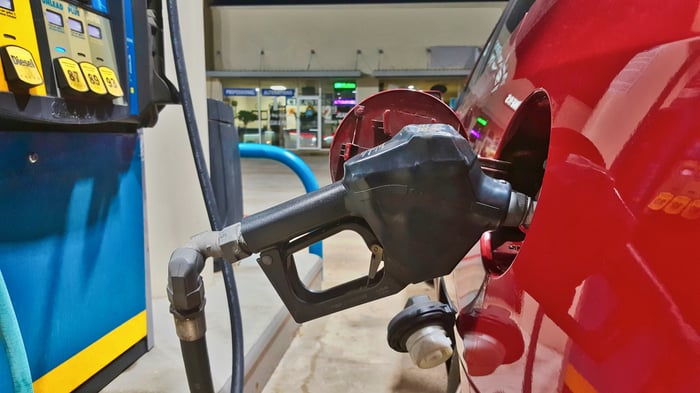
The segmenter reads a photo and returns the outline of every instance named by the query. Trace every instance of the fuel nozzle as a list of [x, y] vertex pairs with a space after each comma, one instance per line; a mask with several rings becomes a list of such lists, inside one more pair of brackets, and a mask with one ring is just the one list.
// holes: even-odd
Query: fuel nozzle
[[[449, 273], [485, 231], [505, 225], [524, 226], [529, 224], [534, 203], [526, 196], [513, 191], [509, 183], [486, 176], [468, 142], [452, 126], [444, 124], [407, 125], [389, 141], [356, 155], [345, 163], [343, 179], [313, 192], [244, 218], [234, 231], [230, 227], [207, 236], [207, 245], [196, 246], [205, 256], [220, 256], [235, 261], [242, 253], [260, 253], [259, 264], [297, 322], [302, 322], [396, 293], [409, 284], [426, 281]], [[306, 288], [296, 270], [293, 253], [344, 230], [352, 230], [359, 234], [373, 254], [373, 267], [368, 275], [320, 292]]]
[[[261, 253], [260, 265], [295, 319], [302, 322], [396, 293], [409, 284], [426, 281], [449, 273], [485, 231], [505, 225], [527, 225], [533, 202], [526, 196], [513, 191], [509, 183], [486, 176], [468, 142], [452, 126], [444, 124], [407, 125], [389, 141], [356, 155], [345, 163], [344, 176], [340, 181], [262, 212], [244, 218], [241, 224], [241, 233], [249, 251]], [[352, 230], [360, 234], [369, 249], [382, 251], [373, 255], [374, 268], [368, 275], [321, 292], [309, 290], [302, 284], [293, 261], [293, 253], [315, 242], [331, 236], [343, 230]], [[381, 258], [384, 267], [376, 271], [377, 258]]]

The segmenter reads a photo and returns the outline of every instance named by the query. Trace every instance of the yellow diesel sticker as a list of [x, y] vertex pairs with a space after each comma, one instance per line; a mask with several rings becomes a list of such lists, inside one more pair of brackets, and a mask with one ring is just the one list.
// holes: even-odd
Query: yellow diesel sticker
[[10, 45], [2, 48], [3, 56], [3, 63], [9, 63], [4, 67], [7, 72], [6, 78], [8, 82], [12, 84], [19, 84], [26, 88], [36, 86], [43, 84], [43, 79], [31, 52], [19, 46]]
[[662, 209], [673, 199], [674, 195], [668, 192], [661, 192], [649, 203], [648, 208], [651, 210], [657, 211]]
[[692, 220], [700, 218], [700, 199], [692, 201], [686, 208], [685, 208], [681, 214], [682, 217], [688, 219]]
[[664, 208], [664, 212], [668, 214], [673, 214], [673, 215], [681, 213], [691, 200], [686, 196], [679, 195], [679, 196], [674, 197], [672, 201]]
[[116, 98], [123, 97], [123, 91], [119, 83], [118, 78], [115, 72], [110, 68], [106, 66], [102, 66], [98, 68], [98, 69], [101, 76], [106, 86], [107, 92], [112, 96]]
[[79, 65], [88, 83], [89, 89], [95, 94], [100, 95], [104, 95], [107, 93], [107, 89], [106, 89], [97, 67], [89, 62], [81, 62]]
[[69, 58], [63, 57], [56, 59], [56, 61], [59, 67], [58, 73], [62, 78], [65, 83], [62, 87], [66, 87], [74, 91], [72, 92], [84, 93], [89, 91], [89, 89], [81, 71], [80, 67], [77, 62]]

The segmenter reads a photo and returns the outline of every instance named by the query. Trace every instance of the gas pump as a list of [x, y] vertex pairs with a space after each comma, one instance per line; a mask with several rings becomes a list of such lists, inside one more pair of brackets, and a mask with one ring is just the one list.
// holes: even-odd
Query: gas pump
[[[97, 391], [152, 346], [147, 325], [149, 296], [147, 292], [141, 146], [141, 127], [154, 125], [162, 105], [178, 101], [176, 89], [164, 76], [161, 1], [102, 0], [0, 0], [0, 193], [0, 266], [26, 351], [26, 367], [31, 372], [30, 388], [37, 392]], [[0, 350], [0, 392], [13, 391], [13, 359]]]

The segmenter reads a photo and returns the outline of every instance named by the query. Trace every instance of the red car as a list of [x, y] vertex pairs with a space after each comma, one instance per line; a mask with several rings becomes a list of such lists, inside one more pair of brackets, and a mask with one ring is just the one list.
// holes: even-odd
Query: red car
[[700, 246], [700, 196], [700, 3], [696, 0], [655, 1], [645, 0], [630, 1], [516, 0], [508, 4], [461, 96], [456, 110], [474, 147], [492, 172], [510, 181], [515, 189], [538, 199], [537, 212], [526, 234], [500, 231], [484, 235], [480, 253], [467, 256], [454, 272], [459, 312], [457, 327], [463, 340], [469, 387], [477, 392], [697, 392], [700, 386]]

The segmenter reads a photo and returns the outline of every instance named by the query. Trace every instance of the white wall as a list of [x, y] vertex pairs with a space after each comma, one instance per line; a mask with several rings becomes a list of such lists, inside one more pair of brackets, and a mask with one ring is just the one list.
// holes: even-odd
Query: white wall
[[356, 96], [357, 102], [360, 102], [379, 91], [378, 87], [378, 83], [376, 79], [368, 77], [356, 79]]
[[[167, 265], [170, 255], [173, 250], [187, 241], [191, 235], [208, 229], [209, 225], [195, 170], [186, 130], [181, 105], [168, 105], [160, 114], [158, 123], [153, 129], [144, 129], [144, 156], [148, 242], [150, 257], [151, 290], [154, 297], [162, 297], [166, 295]], [[203, 8], [200, 1], [178, 0], [180, 19], [190, 87], [204, 151], [208, 155], [205, 70], [204, 57]], [[169, 35], [166, 22], [165, 42], [166, 70], [168, 77], [173, 83], [177, 83]], [[167, 14], [164, 1], [164, 16], [167, 22]]]
[[207, 97], [213, 99], [223, 101], [224, 100], [223, 93], [223, 87], [222, 83], [219, 79], [213, 78], [207, 80]]
[[[505, 6], [505, 2], [479, 3], [438, 3], [304, 6], [224, 6], [213, 8], [213, 45], [215, 69], [220, 70], [305, 70], [309, 64], [310, 49], [317, 51], [311, 62], [311, 69], [356, 69], [356, 50], [362, 50], [357, 68], [368, 74], [377, 69], [426, 69], [428, 60], [427, 47], [442, 45], [483, 45]], [[383, 49], [380, 66], [378, 49]], [[265, 52], [261, 62], [260, 49]]]

